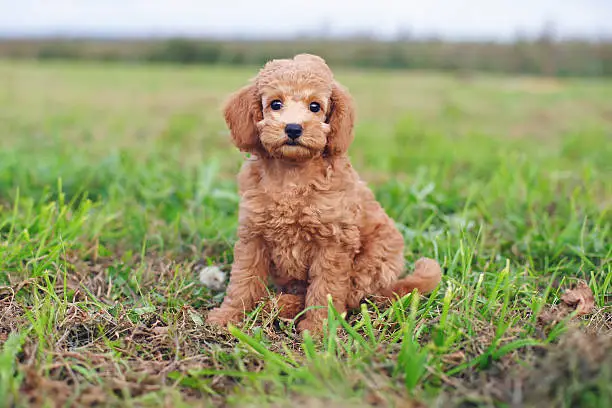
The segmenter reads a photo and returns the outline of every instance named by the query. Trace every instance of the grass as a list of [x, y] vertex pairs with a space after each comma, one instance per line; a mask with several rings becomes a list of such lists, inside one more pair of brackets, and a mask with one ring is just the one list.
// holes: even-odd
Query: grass
[[[328, 330], [321, 341], [296, 336], [293, 323], [256, 309], [245, 323], [227, 333], [205, 325], [206, 312], [223, 298], [198, 284], [197, 265], [212, 263], [229, 270], [237, 220], [237, 196], [234, 178], [243, 157], [230, 145], [219, 107], [226, 96], [256, 73], [255, 69], [195, 68], [131, 65], [0, 62], [0, 122], [0, 394], [9, 406], [101, 405], [106, 406], [421, 406], [609, 406], [612, 401], [612, 183], [612, 112], [609, 106], [612, 82], [481, 76], [467, 78], [416, 72], [339, 71], [336, 76], [352, 91], [358, 106], [356, 141], [350, 151], [354, 163], [405, 236], [408, 266], [421, 256], [435, 257], [444, 267], [441, 287], [427, 297], [408, 296], [381, 310], [368, 303], [345, 317], [329, 308]], [[562, 293], [581, 279], [595, 292], [595, 311], [585, 317], [562, 316], [559, 322], [541, 317], [543, 311], [554, 311]]]

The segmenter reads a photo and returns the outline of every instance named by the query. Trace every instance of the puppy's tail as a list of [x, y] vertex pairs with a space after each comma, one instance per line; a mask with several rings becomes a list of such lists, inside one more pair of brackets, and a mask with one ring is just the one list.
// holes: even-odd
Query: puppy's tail
[[442, 273], [441, 268], [437, 261], [429, 258], [421, 258], [416, 262], [414, 272], [410, 275], [393, 283], [391, 286], [383, 290], [377, 297], [379, 301], [385, 302], [393, 301], [398, 297], [402, 297], [413, 292], [415, 289], [419, 292], [423, 294], [429, 293], [437, 287], [441, 280]]

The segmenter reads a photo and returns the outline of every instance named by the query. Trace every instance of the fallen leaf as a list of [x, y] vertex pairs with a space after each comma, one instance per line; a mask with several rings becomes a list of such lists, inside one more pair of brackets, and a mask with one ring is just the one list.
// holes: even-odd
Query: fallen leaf
[[561, 300], [568, 306], [575, 307], [578, 315], [583, 315], [591, 313], [594, 308], [594, 296], [592, 291], [585, 281], [580, 281], [576, 287], [567, 291], [561, 296]]
[[188, 313], [193, 322], [197, 325], [195, 326], [202, 326], [204, 323], [202, 317], [197, 313], [191, 310], [189, 310]]
[[565, 303], [561, 303], [560, 306], [554, 306], [546, 305], [542, 310], [538, 317], [539, 322], [544, 325], [548, 325], [555, 324], [562, 320], [569, 314], [569, 307]]

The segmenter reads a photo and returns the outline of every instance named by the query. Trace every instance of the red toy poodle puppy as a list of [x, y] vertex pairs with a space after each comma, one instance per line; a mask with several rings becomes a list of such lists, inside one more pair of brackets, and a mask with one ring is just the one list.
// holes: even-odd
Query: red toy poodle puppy
[[232, 95], [223, 111], [234, 144], [240, 149], [251, 154], [242, 167], [238, 179], [240, 197], [238, 238], [234, 248], [234, 260], [226, 296], [220, 306], [209, 313], [207, 322], [219, 325], [238, 322], [262, 300], [268, 296], [267, 286], [271, 280], [279, 290], [278, 302], [284, 316], [291, 317], [308, 307], [298, 326], [299, 330], [320, 331], [327, 313], [327, 296], [331, 295], [334, 306], [340, 313], [357, 307], [364, 298], [370, 297], [389, 300], [416, 290], [424, 294], [431, 291], [440, 283], [441, 271], [437, 262], [423, 257], [417, 262], [415, 272], [402, 279], [398, 278], [404, 269], [404, 238], [351, 165], [346, 151], [353, 140], [354, 110], [351, 97], [346, 90], [335, 81], [332, 72], [321, 57], [301, 53], [292, 59], [272, 60], [266, 64], [252, 83]]

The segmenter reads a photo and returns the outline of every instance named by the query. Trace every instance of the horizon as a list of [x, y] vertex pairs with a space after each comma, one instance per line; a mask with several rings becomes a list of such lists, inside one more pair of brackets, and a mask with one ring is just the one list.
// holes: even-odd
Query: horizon
[[[506, 41], [518, 38], [537, 38], [545, 29], [556, 39], [578, 39], [595, 40], [612, 38], [612, 4], [605, 0], [586, 0], [579, 2], [542, 0], [536, 1], [523, 0], [490, 2], [482, 0], [458, 1], [433, 0], [428, 3], [402, 3], [391, 0], [378, 0], [375, 6], [368, 0], [338, 0], [333, 3], [325, 0], [310, 0], [307, 6], [292, 0], [277, 4], [272, 8], [243, 0], [226, 0], [223, 7], [209, 8], [195, 0], [137, 0], [127, 3], [111, 0], [101, 3], [70, 0], [25, 0], [20, 3], [12, 3], [8, 0], [0, 0], [0, 37], [7, 38], [160, 38], [177, 37], [227, 40], [248, 38], [285, 40], [304, 38], [333, 39], [351, 37], [366, 37], [383, 40], [390, 40], [405, 37], [415, 39], [437, 38], [452, 41]], [[299, 19], [295, 10], [299, 4]]]

